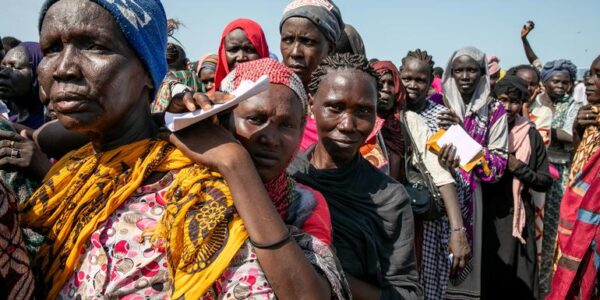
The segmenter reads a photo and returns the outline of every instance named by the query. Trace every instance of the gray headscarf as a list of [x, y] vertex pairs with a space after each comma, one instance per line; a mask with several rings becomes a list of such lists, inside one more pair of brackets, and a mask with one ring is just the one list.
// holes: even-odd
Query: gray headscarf
[[[490, 93], [490, 80], [489, 71], [487, 67], [487, 58], [485, 53], [474, 47], [466, 47], [455, 51], [449, 60], [446, 70], [443, 75], [443, 79], [442, 84], [444, 92], [444, 101], [446, 106], [454, 111], [463, 122], [467, 111], [477, 111], [487, 104]], [[452, 67], [454, 60], [461, 56], [467, 56], [477, 61], [480, 67], [485, 73], [483, 77], [479, 81], [478, 85], [475, 90], [471, 100], [466, 107], [458, 88], [457, 83], [452, 74]]]
[[318, 27], [320, 31], [324, 34], [328, 41], [336, 44], [340, 37], [344, 28], [344, 23], [339, 9], [333, 2], [325, 0], [295, 0], [289, 4], [285, 9], [280, 24], [280, 32], [286, 20], [292, 17], [299, 17], [308, 19]]
[[340, 39], [339, 40], [336, 46], [336, 53], [345, 53], [358, 54], [367, 57], [365, 47], [362, 38], [356, 29], [351, 25], [346, 23]]

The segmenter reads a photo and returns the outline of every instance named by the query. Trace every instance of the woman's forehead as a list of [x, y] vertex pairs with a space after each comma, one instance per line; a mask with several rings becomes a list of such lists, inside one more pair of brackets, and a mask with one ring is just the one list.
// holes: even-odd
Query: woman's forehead
[[3, 61], [20, 61], [27, 62], [29, 61], [25, 48], [21, 46], [16, 46], [18, 47], [13, 48], [6, 53], [3, 59]]
[[44, 17], [41, 30], [42, 34], [49, 29], [59, 29], [66, 30], [74, 28], [83, 28], [90, 27], [94, 29], [108, 29], [112, 31], [118, 31], [120, 30], [114, 19], [109, 12], [93, 1], [61, 0], [52, 5], [48, 10]]
[[461, 56], [457, 56], [453, 61], [453, 66], [460, 65], [472, 65], [479, 66], [479, 64], [476, 59], [468, 55], [459, 55]]
[[329, 69], [326, 75], [322, 81], [328, 83], [333, 86], [339, 85], [344, 86], [362, 85], [363, 84], [376, 85], [375, 78], [368, 74], [363, 71], [355, 69], [349, 69], [344, 68], [340, 69]]

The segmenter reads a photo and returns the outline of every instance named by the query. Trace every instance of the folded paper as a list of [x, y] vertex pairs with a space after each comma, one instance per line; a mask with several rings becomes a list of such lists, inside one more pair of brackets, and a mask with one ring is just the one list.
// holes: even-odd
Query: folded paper
[[241, 102], [267, 90], [269, 85], [269, 76], [263, 75], [255, 82], [247, 80], [241, 82], [238, 88], [231, 93], [234, 97], [233, 99], [221, 104], [214, 104], [212, 108], [206, 111], [199, 109], [193, 112], [181, 113], [165, 113], [165, 125], [170, 131], [175, 132], [208, 118], [213, 116], [233, 107]]
[[484, 155], [483, 147], [476, 141], [459, 125], [452, 125], [447, 130], [441, 129], [430, 138], [427, 142], [427, 149], [437, 154], [438, 154], [443, 146], [447, 144], [451, 144], [455, 146], [457, 150], [456, 154], [459, 158], [459, 167], [469, 173], [476, 165], [481, 164], [487, 176], [490, 174], [490, 170]]

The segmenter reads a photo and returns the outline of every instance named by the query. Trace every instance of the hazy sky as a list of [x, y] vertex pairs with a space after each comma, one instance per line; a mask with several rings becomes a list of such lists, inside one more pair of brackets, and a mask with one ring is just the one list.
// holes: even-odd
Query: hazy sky
[[[500, 64], [505, 68], [526, 62], [519, 35], [520, 29], [528, 19], [536, 21], [536, 28], [529, 37], [535, 51], [543, 62], [558, 58], [569, 58], [580, 68], [588, 68], [594, 58], [600, 54], [600, 0], [575, 0], [569, 1], [545, 0], [541, 1], [525, 0], [437, 0], [402, 1], [382, 0], [336, 0], [345, 21], [355, 26], [363, 38], [369, 58], [389, 59], [397, 64], [408, 50], [419, 48], [427, 50], [433, 55], [437, 65], [445, 67], [451, 52], [463, 46], [476, 46], [486, 52], [500, 56]], [[280, 56], [279, 45], [279, 20], [288, 0], [231, 0], [227, 1], [183, 0], [163, 0], [168, 17], [177, 18], [186, 25], [175, 35], [183, 44], [190, 59], [197, 59], [207, 52], [216, 52], [223, 28], [231, 21], [241, 17], [253, 19], [263, 26], [271, 51]], [[0, 36], [13, 35], [23, 40], [38, 40], [37, 21], [41, 0], [1, 0]]]

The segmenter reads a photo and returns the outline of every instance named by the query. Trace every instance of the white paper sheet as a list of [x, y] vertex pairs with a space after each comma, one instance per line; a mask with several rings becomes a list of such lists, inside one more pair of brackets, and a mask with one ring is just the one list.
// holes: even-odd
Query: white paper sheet
[[482, 146], [469, 135], [461, 126], [457, 125], [451, 125], [446, 132], [438, 139], [437, 144], [441, 147], [447, 144], [453, 144], [457, 149], [457, 155], [460, 159], [460, 165], [465, 165], [473, 160], [477, 154], [479, 154], [482, 150]]
[[263, 75], [255, 82], [246, 80], [241, 82], [238, 88], [231, 93], [235, 97], [224, 104], [215, 104], [209, 111], [204, 111], [200, 109], [196, 111], [176, 114], [167, 112], [165, 115], [165, 125], [170, 131], [175, 132], [185, 128], [228, 109], [268, 89], [269, 81], [268, 76]]

